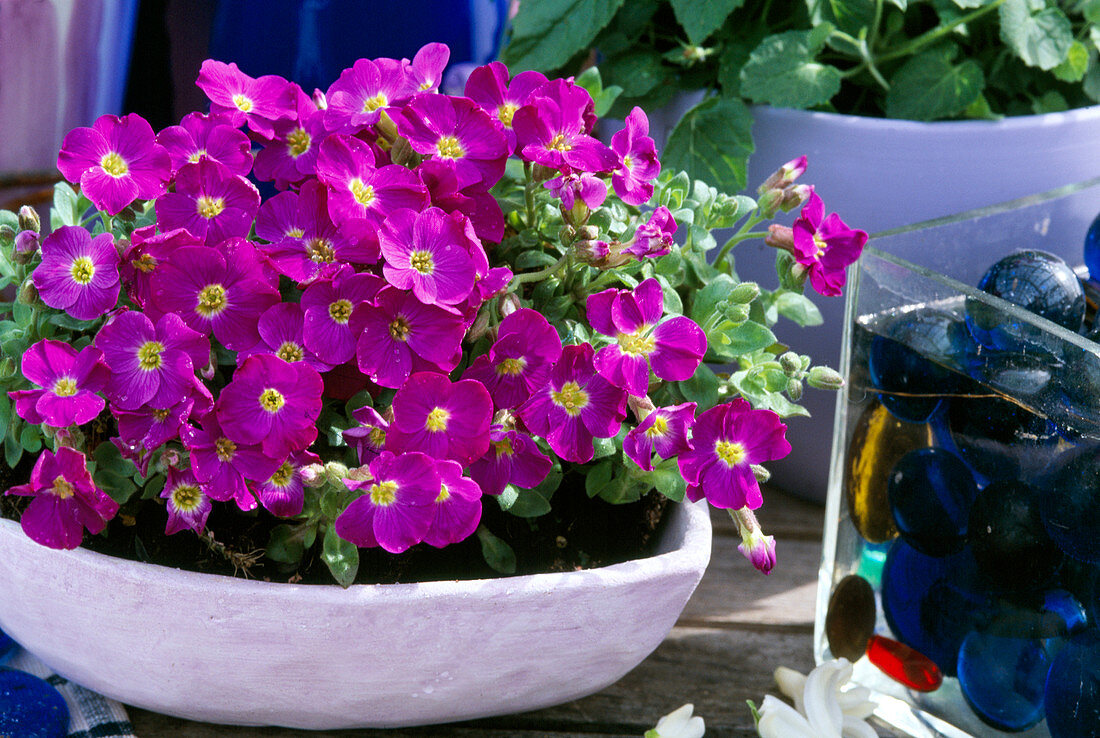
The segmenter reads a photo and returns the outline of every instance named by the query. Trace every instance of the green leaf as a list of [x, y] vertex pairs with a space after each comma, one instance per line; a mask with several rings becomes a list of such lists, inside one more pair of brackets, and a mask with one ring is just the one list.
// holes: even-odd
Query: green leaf
[[670, 0], [677, 19], [685, 31], [692, 44], [701, 45], [708, 37], [722, 26], [730, 13], [744, 4], [744, 0]]
[[750, 320], [724, 331], [725, 335], [729, 342], [726, 346], [727, 351], [737, 356], [765, 348], [775, 343], [776, 339], [772, 331], [763, 325]]
[[32, 454], [38, 452], [42, 447], [42, 437], [40, 427], [28, 424], [24, 426], [20, 436], [20, 444], [25, 451]]
[[9, 468], [14, 468], [18, 463], [23, 453], [23, 449], [18, 440], [9, 433], [4, 439], [4, 449], [5, 461]]
[[634, 48], [624, 54], [604, 60], [602, 66], [611, 78], [620, 83], [623, 96], [629, 98], [640, 97], [647, 94], [660, 84], [669, 82], [668, 75], [659, 55], [651, 50]]
[[746, 105], [739, 100], [710, 96], [688, 111], [671, 132], [662, 157], [662, 166], [673, 171], [685, 170], [690, 178], [702, 180], [725, 191], [738, 191], [745, 187], [747, 179], [747, 160], [754, 149], [752, 141], [752, 117]]
[[676, 502], [680, 502], [685, 498], [687, 484], [683, 477], [675, 458], [661, 461], [648, 476], [655, 488], [662, 494]]
[[793, 292], [783, 292], [777, 297], [775, 305], [779, 313], [802, 327], [822, 325], [823, 321], [822, 314], [816, 305], [804, 295]]
[[595, 115], [601, 118], [605, 116], [619, 95], [623, 93], [623, 88], [617, 85], [612, 85], [604, 88], [599, 69], [594, 66], [589, 68], [575, 78], [575, 82], [586, 89], [593, 98]]
[[136, 469], [132, 462], [122, 457], [117, 447], [112, 443], [104, 441], [100, 443], [91, 454], [95, 462], [95, 471], [93, 475], [93, 480], [97, 486], [105, 492], [117, 503], [123, 504], [133, 495], [137, 488], [133, 481], [132, 476]]
[[619, 448], [616, 443], [616, 438], [595, 438], [593, 441], [594, 452], [593, 459], [600, 459], [615, 454]]
[[490, 532], [484, 525], [480, 525], [476, 532], [480, 542], [483, 557], [486, 562], [493, 570], [503, 574], [515, 574], [517, 566], [517, 562], [515, 554], [511, 547], [504, 541]]
[[638, 500], [652, 488], [646, 474], [636, 477], [628, 473], [621, 473], [612, 479], [610, 483], [602, 487], [598, 493], [599, 498], [611, 504], [629, 504]]
[[336, 582], [342, 587], [347, 588], [354, 583], [359, 564], [359, 557], [358, 548], [353, 544], [339, 537], [333, 526], [329, 526], [324, 536], [321, 556]]
[[538, 250], [529, 250], [522, 252], [516, 259], [514, 268], [518, 271], [523, 271], [546, 267], [553, 265], [558, 259], [552, 255], [544, 251]]
[[610, 459], [606, 459], [590, 469], [585, 476], [585, 484], [586, 492], [590, 498], [595, 497], [601, 493], [603, 489], [609, 485], [611, 481], [616, 461]]
[[724, 45], [718, 60], [718, 69], [717, 80], [724, 95], [733, 98], [740, 97], [740, 71], [749, 58], [751, 50], [760, 42], [758, 38], [752, 45], [739, 41], [727, 41]]
[[1035, 114], [1043, 114], [1053, 112], [1064, 112], [1070, 108], [1065, 98], [1057, 90], [1049, 90], [1041, 96], [1032, 100], [1032, 109]]
[[875, 10], [875, 0], [806, 0], [807, 9], [810, 14], [812, 25], [819, 27], [825, 24], [831, 24], [852, 36], [859, 37], [861, 29], [870, 27], [874, 20]]
[[837, 68], [815, 61], [815, 56], [822, 50], [824, 39], [817, 39], [822, 34], [811, 31], [788, 31], [767, 37], [756, 47], [741, 71], [741, 94], [753, 101], [781, 107], [805, 109], [826, 103], [840, 90], [841, 74]]
[[280, 524], [271, 530], [266, 548], [266, 556], [278, 562], [292, 564], [299, 563], [305, 551], [301, 534], [301, 526], [293, 526], [289, 524]]
[[1046, 3], [1032, 3], [1027, 0], [1008, 0], [998, 8], [1000, 23], [1000, 38], [1028, 65], [1049, 71], [1065, 61], [1074, 42], [1072, 24], [1061, 9], [1054, 7], [1043, 7]]
[[679, 389], [688, 401], [696, 402], [701, 412], [714, 406], [719, 400], [719, 381], [714, 372], [705, 364], [700, 364], [693, 376], [679, 383]]
[[1050, 71], [1059, 80], [1072, 83], [1081, 81], [1088, 69], [1089, 61], [1089, 53], [1087, 47], [1076, 39], [1071, 46], [1064, 61]]
[[697, 323], [702, 324], [706, 322], [716, 310], [717, 303], [727, 298], [738, 283], [728, 275], [720, 274], [715, 277], [704, 287], [695, 294], [694, 300], [691, 310], [691, 318]]
[[952, 64], [942, 48], [917, 55], [906, 62], [893, 77], [890, 89], [886, 96], [886, 112], [888, 117], [912, 120], [927, 121], [952, 117], [962, 112], [980, 96], [985, 85], [984, 75], [978, 64], [972, 60], [967, 60], [957, 66]]
[[50, 214], [51, 218], [51, 226], [54, 230], [61, 226], [67, 225], [71, 226], [80, 224], [79, 198], [71, 185], [63, 181], [55, 184], [54, 191], [53, 207]]
[[498, 502], [502, 509], [518, 517], [527, 518], [537, 517], [547, 514], [552, 509], [549, 500], [534, 489], [521, 489], [508, 484], [497, 498]]
[[529, 69], [552, 71], [562, 66], [578, 53], [587, 49], [598, 34], [612, 19], [625, 0], [539, 0], [521, 4], [519, 11], [512, 21], [512, 36], [500, 55], [512, 74]]

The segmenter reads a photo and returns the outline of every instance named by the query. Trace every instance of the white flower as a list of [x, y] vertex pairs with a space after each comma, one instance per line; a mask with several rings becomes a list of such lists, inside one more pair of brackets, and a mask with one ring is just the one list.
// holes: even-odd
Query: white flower
[[795, 708], [767, 694], [759, 711], [760, 719], [757, 727], [760, 738], [877, 738], [877, 732], [863, 720], [873, 712], [875, 705], [869, 700], [870, 690], [860, 687], [843, 688], [852, 675], [852, 665], [846, 658], [823, 662], [807, 676], [786, 667], [779, 667], [774, 674], [781, 691], [795, 702]]
[[704, 719], [698, 716], [692, 717], [693, 705], [689, 703], [682, 706], [671, 713], [660, 718], [655, 728], [646, 732], [645, 738], [703, 738], [705, 730]]

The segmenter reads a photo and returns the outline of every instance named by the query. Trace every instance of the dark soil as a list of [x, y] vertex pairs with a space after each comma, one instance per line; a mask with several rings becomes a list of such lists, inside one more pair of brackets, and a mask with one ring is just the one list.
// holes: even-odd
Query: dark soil
[[[510, 544], [517, 557], [517, 575], [574, 570], [604, 566], [652, 554], [667, 515], [668, 499], [653, 490], [636, 503], [614, 505], [587, 497], [582, 479], [567, 477], [551, 500], [553, 511], [539, 518], [525, 519], [501, 511], [493, 498], [485, 496], [482, 523], [495, 535]], [[85, 535], [84, 547], [109, 555], [188, 570], [282, 582], [332, 584], [332, 577], [319, 557], [320, 542], [308, 551], [299, 565], [280, 564], [263, 556], [271, 528], [287, 521], [273, 517], [264, 510], [245, 515], [227, 503], [214, 503], [203, 537], [186, 530], [168, 537], [164, 533], [166, 511], [159, 499], [127, 504], [101, 535]], [[422, 543], [397, 556], [379, 549], [361, 549], [357, 583], [390, 583], [500, 577], [485, 562], [477, 535], [441, 550]], [[0, 516], [16, 520], [30, 498], [0, 496]]]

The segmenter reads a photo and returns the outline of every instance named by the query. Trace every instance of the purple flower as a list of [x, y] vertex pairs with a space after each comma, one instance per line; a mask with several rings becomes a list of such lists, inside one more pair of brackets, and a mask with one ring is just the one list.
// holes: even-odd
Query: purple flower
[[233, 173], [223, 165], [211, 159], [202, 158], [197, 164], [187, 164], [177, 173], [174, 192], [167, 193], [158, 199], [155, 206], [158, 225], [164, 231], [183, 227], [210, 246], [218, 245], [230, 237], [247, 237], [260, 204], [260, 193], [247, 179]]
[[186, 397], [171, 407], [162, 409], [145, 406], [133, 411], [112, 408], [112, 413], [115, 417], [119, 427], [119, 441], [127, 446], [151, 451], [178, 437], [184, 423], [189, 416], [195, 403], [191, 397]]
[[565, 346], [560, 360], [554, 365], [549, 382], [533, 394], [517, 411], [527, 428], [546, 439], [552, 449], [562, 458], [577, 463], [586, 463], [593, 458], [593, 437], [609, 438], [617, 435], [625, 415], [627, 394], [597, 374], [593, 362], [593, 348], [588, 344]]
[[302, 307], [297, 303], [278, 303], [267, 309], [260, 317], [257, 328], [261, 340], [249, 349], [240, 351], [237, 357], [238, 365], [252, 355], [261, 354], [273, 355], [289, 363], [303, 362], [319, 372], [329, 371], [334, 365], [320, 359], [304, 346], [303, 329], [304, 319]]
[[395, 120], [401, 134], [407, 138], [412, 149], [418, 153], [428, 156], [454, 170], [461, 188], [478, 183], [485, 190], [498, 182], [503, 175], [508, 152], [506, 137], [494, 124], [485, 111], [469, 99], [429, 93], [422, 93], [415, 96]]
[[755, 516], [751, 509], [745, 507], [730, 511], [732, 519], [737, 525], [742, 538], [742, 543], [738, 545], [738, 550], [763, 574], [768, 575], [776, 564], [775, 543], [774, 537], [763, 533]]
[[662, 459], [672, 458], [690, 449], [687, 434], [694, 421], [694, 415], [697, 405], [693, 401], [679, 405], [656, 408], [636, 427], [627, 434], [623, 441], [623, 451], [645, 471], [653, 471], [652, 454], [655, 449]]
[[102, 327], [95, 338], [95, 344], [103, 353], [104, 359], [112, 374], [108, 389], [112, 404], [124, 410], [134, 410], [146, 405], [159, 409], [167, 409], [177, 404], [190, 394], [195, 369], [205, 367], [209, 362], [210, 348], [208, 339], [188, 327], [177, 314], [169, 313], [162, 315], [155, 325], [145, 314], [126, 310]]
[[505, 229], [504, 216], [499, 204], [492, 194], [475, 184], [461, 189], [454, 170], [435, 160], [429, 159], [422, 162], [416, 170], [429, 193], [431, 204], [449, 213], [460, 212], [469, 218], [479, 239], [489, 242], [501, 242]]
[[717, 406], [700, 414], [693, 428], [692, 440], [693, 448], [679, 455], [678, 462], [683, 477], [688, 483], [687, 496], [694, 502], [705, 496], [712, 506], [723, 509], [756, 508], [762, 504], [761, 488], [750, 466], [785, 457], [791, 450], [791, 446], [784, 436], [786, 428], [777, 414], [769, 410], [754, 410], [744, 399], [738, 398], [731, 402]]
[[274, 515], [280, 517], [292, 517], [301, 513], [304, 505], [304, 486], [302, 474], [302, 468], [310, 464], [320, 464], [320, 457], [311, 452], [296, 452], [288, 458], [264, 481], [254, 485], [255, 492], [264, 508]]
[[461, 317], [435, 306], [422, 304], [412, 293], [386, 286], [378, 292], [374, 303], [364, 303], [355, 308], [351, 320], [352, 333], [357, 336], [356, 357], [359, 368], [370, 380], [384, 387], [399, 388], [413, 371], [436, 369], [449, 373], [461, 360], [461, 343], [465, 330]]
[[824, 296], [840, 296], [846, 279], [846, 267], [858, 259], [867, 240], [866, 232], [849, 228], [835, 212], [825, 216], [822, 199], [814, 191], [802, 209], [799, 217], [792, 225], [794, 243], [793, 254], [797, 262], [807, 269], [810, 283], [817, 292]]
[[351, 316], [357, 306], [371, 301], [384, 284], [383, 280], [371, 274], [357, 273], [349, 266], [341, 266], [330, 279], [320, 279], [310, 284], [301, 295], [301, 305], [304, 310], [303, 338], [307, 349], [323, 361], [335, 366], [351, 360], [355, 355], [356, 338], [351, 329]]
[[495, 120], [504, 132], [507, 138], [509, 154], [514, 153], [516, 146], [516, 135], [512, 126], [514, 113], [527, 102], [532, 92], [548, 82], [547, 77], [541, 73], [533, 70], [519, 73], [509, 83], [507, 67], [502, 63], [495, 61], [477, 68], [470, 74], [465, 87], [465, 95], [478, 104]]
[[603, 180], [587, 172], [564, 174], [548, 181], [543, 185], [550, 190], [553, 195], [561, 200], [563, 206], [568, 209], [573, 209], [577, 198], [589, 209], [596, 209], [606, 200], [607, 188]]
[[85, 527], [92, 534], [99, 534], [118, 511], [118, 504], [95, 485], [87, 469], [85, 456], [72, 448], [62, 446], [54, 453], [47, 449], [40, 454], [31, 473], [29, 483], [10, 487], [5, 494], [35, 497], [21, 515], [21, 525], [27, 536], [38, 543], [54, 549], [73, 549], [80, 545]]
[[482, 383], [490, 393], [497, 408], [511, 408], [519, 406], [534, 392], [546, 385], [552, 365], [561, 357], [562, 345], [556, 330], [536, 311], [524, 308], [506, 316], [499, 326], [497, 339], [487, 355], [479, 356], [463, 375], [464, 379], [474, 379]]
[[441, 480], [441, 485], [434, 503], [434, 515], [429, 528], [422, 540], [435, 548], [442, 548], [468, 538], [476, 529], [481, 519], [482, 507], [481, 501], [482, 491], [476, 482], [462, 476], [462, 465], [455, 461], [445, 460], [436, 462], [436, 469]]
[[352, 416], [361, 425], [341, 432], [345, 442], [355, 450], [360, 464], [367, 464], [379, 455], [384, 448], [387, 432], [390, 424], [373, 407], [365, 406], [353, 411]]
[[470, 465], [469, 473], [471, 478], [478, 483], [484, 493], [496, 495], [500, 494], [508, 484], [525, 489], [531, 489], [544, 481], [553, 465], [552, 460], [540, 451], [537, 445], [528, 435], [515, 431], [505, 431], [498, 425], [493, 425], [490, 432], [490, 442], [488, 452]]
[[300, 192], [281, 192], [262, 204], [256, 222], [256, 235], [271, 243], [259, 247], [276, 269], [297, 282], [307, 283], [321, 275], [334, 270], [348, 241], [331, 221], [327, 209], [327, 196], [325, 186], [316, 180], [309, 180], [302, 185]]
[[190, 328], [204, 334], [213, 333], [228, 349], [237, 350], [249, 348], [256, 343], [258, 318], [267, 308], [279, 301], [279, 294], [268, 282], [251, 244], [242, 241], [226, 243], [221, 249], [200, 246], [179, 248], [159, 265], [152, 278], [153, 305], [163, 313], [176, 312]]
[[643, 396], [648, 392], [650, 366], [658, 378], [670, 381], [684, 381], [693, 375], [706, 352], [707, 345], [705, 333], [689, 318], [677, 316], [660, 323], [663, 312], [663, 295], [661, 286], [655, 278], [649, 278], [632, 291], [611, 289], [589, 296], [587, 302], [587, 314], [590, 325], [598, 332], [616, 338], [616, 343], [600, 349], [595, 355], [595, 367], [606, 379], [636, 396]]
[[249, 358], [234, 372], [233, 379], [222, 391], [215, 404], [216, 419], [228, 437], [235, 443], [249, 445], [260, 444], [265, 454], [272, 458], [283, 459], [291, 453], [308, 447], [317, 436], [316, 420], [320, 412], [323, 383], [319, 374], [302, 362], [291, 364], [273, 356], [260, 354]]
[[517, 139], [517, 149], [524, 159], [560, 171], [610, 172], [619, 166], [619, 158], [612, 150], [588, 134], [592, 119], [592, 98], [585, 89], [564, 79], [556, 79], [547, 83], [534, 92], [528, 102], [515, 113], [513, 124]]
[[95, 394], [105, 388], [110, 376], [99, 349], [89, 346], [82, 348], [79, 353], [69, 344], [44, 338], [32, 345], [23, 356], [20, 369], [23, 376], [41, 389], [12, 391], [8, 394], [15, 402], [16, 414], [32, 425], [44, 424], [59, 428], [85, 424], [94, 419], [105, 407], [105, 401]]
[[115, 215], [136, 199], [154, 199], [163, 193], [170, 175], [171, 164], [168, 152], [156, 143], [153, 131], [148, 122], [135, 113], [120, 118], [112, 115], [100, 116], [91, 127], [73, 128], [64, 138], [57, 162], [58, 168], [68, 181], [80, 184], [82, 193], [99, 209]]
[[422, 540], [435, 516], [435, 502], [441, 490], [440, 477], [430, 457], [420, 452], [409, 452], [396, 456], [386, 450], [369, 465], [372, 481], [344, 480], [345, 486], [354, 491], [361, 491], [362, 495], [351, 502], [335, 521], [335, 530], [340, 537], [360, 547], [380, 547], [392, 553], [400, 553]]
[[397, 453], [408, 451], [423, 451], [436, 460], [451, 459], [459, 462], [464, 466], [481, 457], [488, 448], [490, 423], [493, 411], [491, 398], [483, 386], [474, 380], [462, 380], [452, 384], [445, 375], [429, 372], [419, 372], [411, 375], [397, 391], [392, 404], [394, 419], [386, 434], [386, 448]]
[[668, 253], [673, 242], [673, 234], [677, 231], [677, 226], [668, 208], [664, 206], [660, 206], [655, 209], [646, 223], [638, 227], [633, 238], [621, 251], [635, 256], [638, 260], [662, 256]]
[[611, 148], [621, 159], [621, 167], [612, 175], [612, 184], [615, 191], [623, 201], [631, 205], [641, 205], [648, 201], [654, 192], [652, 182], [659, 174], [661, 169], [653, 139], [648, 136], [649, 130], [648, 119], [640, 107], [634, 107], [625, 120], [625, 127], [612, 136]]
[[155, 138], [167, 151], [171, 159], [173, 171], [177, 171], [188, 163], [196, 163], [203, 158], [209, 158], [222, 164], [235, 175], [247, 176], [251, 170], [253, 162], [250, 143], [246, 134], [231, 125], [228, 117], [220, 115], [210, 115], [194, 112], [184, 116], [179, 125], [165, 128]]
[[450, 56], [450, 50], [446, 44], [436, 42], [426, 44], [417, 51], [411, 63], [406, 63], [407, 73], [416, 85], [416, 89], [422, 92], [427, 91], [434, 92], [438, 90], [442, 79], [443, 73]]
[[199, 483], [190, 469], [184, 470], [171, 467], [167, 470], [165, 487], [159, 496], [167, 501], [168, 518], [164, 534], [171, 535], [187, 528], [200, 535], [204, 528], [212, 506], [204, 486]]
[[485, 261], [484, 251], [467, 218], [460, 213], [449, 215], [433, 207], [419, 213], [406, 209], [391, 212], [379, 234], [381, 252], [384, 258], [383, 273], [387, 281], [397, 288], [409, 290], [424, 304], [446, 306], [463, 302], [474, 288], [476, 264]]
[[211, 99], [211, 113], [224, 113], [230, 120], [233, 126], [238, 127], [246, 123], [251, 130], [265, 138], [272, 137], [274, 121], [293, 116], [294, 88], [287, 80], [273, 75], [263, 76], [255, 79], [241, 72], [235, 63], [227, 64], [207, 58], [202, 64], [196, 84]]
[[328, 130], [344, 133], [355, 133], [378, 122], [383, 110], [404, 105], [416, 91], [417, 83], [401, 61], [385, 58], [374, 60], [358, 59], [351, 68], [343, 70], [340, 76], [329, 88], [326, 95], [328, 106], [324, 113], [324, 121]]
[[42, 241], [42, 260], [33, 273], [34, 283], [45, 305], [62, 310], [78, 320], [93, 320], [101, 316], [117, 304], [120, 288], [118, 267], [120, 260], [111, 233], [104, 233], [93, 237], [86, 229], [76, 226], [61, 226]]
[[349, 219], [366, 219], [374, 226], [380, 225], [390, 213], [399, 208], [410, 208], [418, 211], [427, 207], [429, 201], [426, 189], [414, 173], [402, 166], [394, 165], [376, 167], [374, 154], [366, 143], [349, 136], [331, 135], [322, 142], [316, 165], [318, 178], [329, 188], [328, 208], [333, 221], [339, 224]]
[[272, 458], [263, 453], [261, 446], [257, 444], [240, 444], [233, 441], [223, 432], [215, 414], [211, 411], [200, 419], [201, 428], [188, 427], [183, 434], [183, 441], [190, 454], [191, 464], [196, 477], [204, 484], [213, 500], [222, 501], [233, 499], [241, 510], [248, 511], [257, 508], [256, 498], [246, 485], [245, 480], [261, 481], [269, 479], [280, 466], [280, 458]]
[[273, 181], [278, 189], [283, 190], [315, 174], [315, 164], [320, 142], [328, 133], [324, 125], [324, 111], [318, 110], [316, 103], [296, 85], [291, 83], [296, 111], [291, 118], [274, 123], [272, 138], [257, 155], [253, 172], [258, 180]]
[[135, 229], [131, 235], [131, 244], [124, 254], [119, 268], [120, 278], [133, 302], [143, 308], [150, 304], [152, 274], [157, 268], [161, 261], [174, 251], [185, 246], [195, 246], [202, 245], [202, 241], [196, 238], [188, 230], [180, 228], [157, 234], [155, 224], [141, 228]]

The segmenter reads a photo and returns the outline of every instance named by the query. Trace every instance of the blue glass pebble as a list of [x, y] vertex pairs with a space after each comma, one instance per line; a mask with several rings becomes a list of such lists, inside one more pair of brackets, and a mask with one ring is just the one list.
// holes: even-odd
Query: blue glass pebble
[[9, 636], [0, 629], [0, 663], [3, 663], [14, 651], [19, 645]]
[[979, 477], [979, 483], [1002, 478], [1038, 483], [1048, 474], [1058, 458], [1069, 450], [1055, 423], [1034, 413], [1014, 402], [986, 396], [953, 397], [946, 412], [953, 448]]
[[1048, 674], [1045, 690], [1045, 699], [1047, 726], [1052, 738], [1095, 738], [1100, 730], [1100, 631], [1089, 629], [1073, 637], [1055, 657]]
[[978, 488], [971, 472], [959, 457], [949, 451], [937, 448], [928, 448], [910, 451], [896, 463], [887, 481], [887, 495], [900, 535], [917, 550], [929, 556], [945, 556], [959, 551], [965, 545], [971, 506], [978, 494]]
[[1094, 280], [1100, 280], [1100, 214], [1094, 220], [1086, 233], [1083, 250], [1083, 259], [1084, 263], [1088, 269], [1090, 278]]
[[1046, 532], [1039, 510], [1039, 498], [1041, 494], [1038, 489], [1013, 480], [999, 480], [988, 485], [978, 496], [971, 507], [968, 527], [971, 550], [983, 576], [1001, 592], [1027, 592], [1041, 590], [1047, 586], [1062, 561], [1063, 555]]
[[69, 712], [64, 699], [58, 691], [44, 680], [22, 671], [0, 667], [0, 736], [10, 736], [22, 738], [63, 738], [68, 734]]
[[1045, 683], [1051, 660], [1044, 649], [1043, 642], [1036, 639], [1003, 637], [980, 631], [973, 631], [965, 637], [960, 648], [957, 667], [959, 683], [964, 696], [975, 713], [986, 723], [1000, 730], [1015, 732], [1024, 730], [1038, 723], [1043, 717], [1043, 704]]
[[1050, 537], [1066, 554], [1085, 562], [1100, 563], [1100, 452], [1091, 449], [1063, 466], [1054, 474], [1051, 484], [1045, 485], [1045, 493], [1039, 497], [1039, 506], [1042, 520]]

